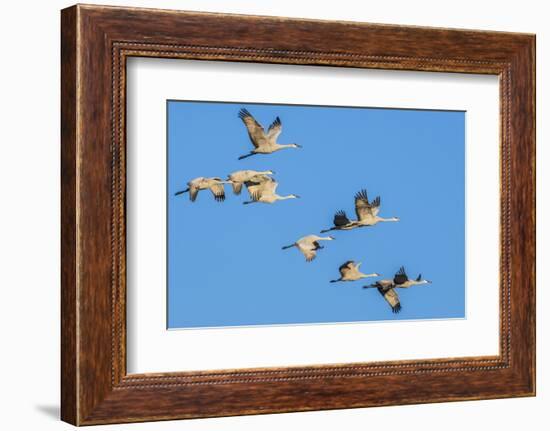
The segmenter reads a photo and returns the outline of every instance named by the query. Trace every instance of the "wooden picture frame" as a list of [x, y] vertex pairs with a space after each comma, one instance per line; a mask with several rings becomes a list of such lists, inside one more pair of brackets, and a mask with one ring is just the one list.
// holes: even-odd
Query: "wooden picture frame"
[[[528, 396], [535, 395], [535, 35], [480, 31], [459, 30], [158, 10], [78, 5], [63, 10], [61, 31], [62, 211], [62, 232], [61, 419], [75, 425], [82, 425], [406, 404]], [[492, 74], [500, 76], [501, 164], [500, 356], [474, 357], [320, 366], [147, 374], [126, 374], [125, 156], [125, 64], [130, 56], [310, 65], [326, 65], [359, 68]]]

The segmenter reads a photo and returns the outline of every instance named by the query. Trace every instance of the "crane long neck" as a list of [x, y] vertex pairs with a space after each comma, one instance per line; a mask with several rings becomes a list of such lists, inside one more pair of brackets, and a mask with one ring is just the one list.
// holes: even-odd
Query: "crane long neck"
[[424, 284], [426, 283], [423, 281], [409, 280], [404, 283], [396, 286], [396, 287], [405, 288], [409, 288], [413, 286]]
[[382, 222], [396, 222], [400, 220], [396, 217], [385, 218], [381, 217], [377, 217], [377, 221]]

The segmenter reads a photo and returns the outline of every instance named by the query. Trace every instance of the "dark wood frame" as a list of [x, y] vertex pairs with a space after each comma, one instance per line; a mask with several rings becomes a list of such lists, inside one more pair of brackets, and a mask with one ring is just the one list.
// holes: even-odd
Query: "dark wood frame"
[[[76, 425], [328, 409], [525, 396], [535, 395], [535, 35], [261, 17], [78, 5], [62, 11], [61, 43], [62, 51], [61, 129], [62, 191], [62, 342], [61, 419]], [[501, 209], [500, 352], [499, 356], [279, 368], [127, 375], [125, 363], [125, 151], [125, 66], [128, 56], [138, 56], [252, 62], [492, 74], [500, 76], [501, 136]]]

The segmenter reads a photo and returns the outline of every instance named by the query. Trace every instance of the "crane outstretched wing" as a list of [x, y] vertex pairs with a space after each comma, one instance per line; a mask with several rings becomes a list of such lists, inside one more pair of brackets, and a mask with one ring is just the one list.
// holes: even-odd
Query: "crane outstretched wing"
[[334, 226], [339, 227], [347, 225], [351, 222], [350, 221], [347, 216], [345, 212], [346, 211], [341, 210], [336, 212], [333, 221]]
[[252, 176], [249, 180], [245, 181], [245, 184], [249, 185], [253, 185], [262, 184], [268, 182], [273, 181], [273, 178], [265, 174], [257, 174]]
[[278, 184], [273, 178], [267, 175], [261, 174], [253, 177], [249, 181], [245, 182], [251, 198], [255, 201], [259, 200], [263, 194], [274, 194]]
[[399, 270], [394, 276], [394, 282], [396, 285], [400, 285], [408, 281], [408, 277], [406, 273], [405, 268], [402, 266]]
[[238, 195], [241, 193], [243, 184], [242, 182], [231, 182], [234, 194]]
[[300, 241], [298, 241], [298, 248], [303, 255], [304, 255], [307, 262], [310, 262], [316, 258], [316, 249], [313, 243], [309, 244], [305, 243], [300, 243]]
[[374, 216], [378, 215], [380, 207], [381, 199], [380, 201], [380, 196], [377, 196], [371, 203], [371, 212], [373, 216]]
[[246, 126], [250, 139], [255, 148], [257, 148], [262, 145], [266, 144], [266, 136], [265, 132], [263, 128], [255, 119], [248, 110], [244, 108], [240, 110], [238, 115]]
[[272, 180], [261, 184], [261, 188], [255, 193], [258, 195], [254, 200], [258, 200], [263, 196], [274, 195], [278, 185], [277, 181]]
[[339, 271], [342, 277], [344, 277], [348, 272], [353, 270], [354, 268], [354, 261], [351, 261], [351, 260], [344, 263], [339, 267]]
[[273, 123], [269, 126], [267, 134], [267, 139], [273, 142], [274, 143], [280, 134], [282, 130], [282, 124], [280, 118], [277, 116]]
[[398, 295], [394, 289], [392, 288], [386, 289], [379, 287], [378, 290], [380, 293], [391, 307], [393, 313], [398, 313], [401, 311], [401, 307]]
[[367, 192], [364, 188], [355, 195], [355, 209], [358, 220], [362, 221], [369, 218], [377, 215], [379, 211], [380, 201], [380, 196], [376, 197], [372, 202], [369, 202]]
[[223, 202], [225, 199], [225, 192], [223, 184], [217, 184], [211, 185], [210, 189], [214, 197], [217, 202]]
[[247, 189], [252, 200], [257, 201], [261, 196], [262, 184], [254, 184], [252, 185], [247, 185]]
[[228, 175], [228, 179], [231, 183], [231, 184], [234, 194], [238, 195], [241, 193], [244, 182], [247, 178], [246, 176], [247, 172], [248, 171], [244, 171], [240, 170], [242, 171], [236, 171]]
[[316, 254], [315, 250], [311, 249], [313, 250], [303, 250], [302, 253], [303, 253], [305, 257], [307, 262], [310, 262], [316, 258]]
[[199, 191], [200, 190], [198, 186], [196, 185], [190, 185], [189, 188], [189, 192], [190, 200], [194, 203], [196, 199]]

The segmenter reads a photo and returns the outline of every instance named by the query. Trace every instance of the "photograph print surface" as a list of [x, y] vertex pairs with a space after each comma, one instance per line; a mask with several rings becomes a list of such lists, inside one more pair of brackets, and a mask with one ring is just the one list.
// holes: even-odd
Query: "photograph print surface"
[[270, 325], [323, 324], [351, 322], [465, 318], [465, 111], [453, 111], [189, 101], [169, 100], [167, 104], [168, 317], [168, 329]]

